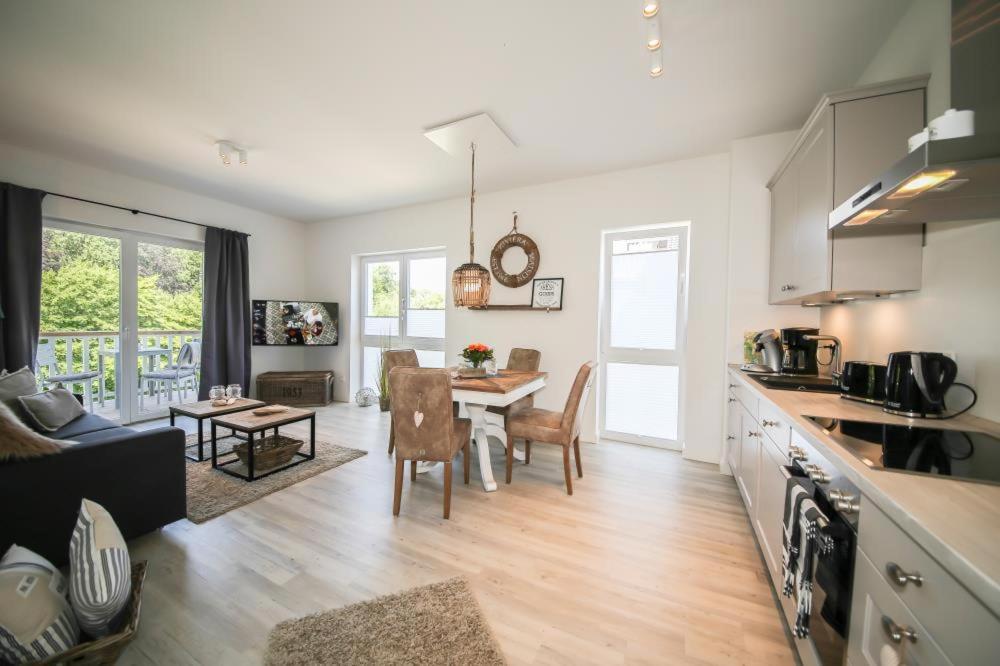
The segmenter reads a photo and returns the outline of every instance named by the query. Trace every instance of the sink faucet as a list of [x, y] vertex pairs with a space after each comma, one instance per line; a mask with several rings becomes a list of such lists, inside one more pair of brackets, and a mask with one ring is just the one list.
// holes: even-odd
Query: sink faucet
[[836, 336], [819, 334], [821, 335], [804, 335], [803, 338], [809, 341], [826, 341], [832, 343], [829, 345], [824, 345], [824, 348], [828, 348], [832, 349], [832, 356], [830, 365], [832, 366], [831, 375], [835, 381], [839, 381], [842, 374], [841, 356], [842, 348], [842, 343]]

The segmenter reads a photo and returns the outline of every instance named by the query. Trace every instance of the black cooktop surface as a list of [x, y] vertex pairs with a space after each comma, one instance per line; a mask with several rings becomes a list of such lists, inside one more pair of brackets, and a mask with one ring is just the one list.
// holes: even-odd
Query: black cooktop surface
[[1000, 440], [984, 432], [910, 426], [806, 416], [818, 425], [838, 443], [850, 451], [865, 464], [873, 469], [920, 474], [936, 475], [978, 482], [1000, 484]]

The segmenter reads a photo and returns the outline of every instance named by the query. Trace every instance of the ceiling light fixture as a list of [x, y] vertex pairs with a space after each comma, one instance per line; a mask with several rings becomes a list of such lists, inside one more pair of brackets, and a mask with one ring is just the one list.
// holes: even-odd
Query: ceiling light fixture
[[220, 159], [225, 166], [231, 166], [234, 154], [236, 156], [240, 164], [245, 166], [248, 164], [247, 149], [236, 145], [230, 141], [226, 140], [221, 140], [216, 142]]
[[889, 213], [889, 209], [871, 209], [863, 211], [844, 224], [844, 226], [858, 226], [866, 224], [880, 217]]
[[956, 175], [956, 171], [952, 170], [944, 170], [935, 172], [924, 172], [912, 178], [897, 189], [893, 194], [889, 195], [889, 199], [909, 198], [917, 195], [940, 184]]
[[474, 234], [475, 178], [475, 143], [471, 143], [471, 177], [470, 200], [470, 232], [469, 247], [470, 251], [469, 262], [461, 265], [454, 271], [452, 281], [454, 306], [459, 307], [479, 307], [488, 305], [491, 286], [490, 271], [475, 261]]
[[646, 45], [648, 50], [653, 51], [658, 50], [662, 46], [659, 21], [655, 19], [647, 21], [647, 40]]
[[641, 9], [645, 24], [644, 28], [646, 33], [645, 40], [645, 46], [650, 55], [649, 75], [654, 78], [661, 76], [663, 72], [662, 43], [661, 29], [659, 15], [660, 4], [659, 0], [642, 0]]
[[650, 53], [650, 68], [649, 72], [650, 76], [655, 78], [660, 76], [663, 72], [662, 53], [659, 49]]
[[646, 18], [651, 18], [657, 15], [659, 8], [659, 4], [658, 0], [642, 0], [642, 15]]

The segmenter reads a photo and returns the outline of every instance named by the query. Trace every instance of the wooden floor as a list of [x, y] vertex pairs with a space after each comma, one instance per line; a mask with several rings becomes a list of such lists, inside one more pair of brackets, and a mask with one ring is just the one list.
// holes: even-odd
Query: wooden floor
[[258, 664], [270, 627], [282, 620], [461, 575], [468, 578], [506, 656], [511, 664], [781, 664], [794, 662], [734, 481], [710, 465], [685, 461], [676, 453], [617, 443], [582, 444], [584, 478], [574, 480], [574, 496], [566, 496], [558, 447], [535, 445], [530, 466], [515, 464], [513, 485], [504, 486], [502, 456], [495, 456], [494, 473], [501, 482], [497, 493], [483, 492], [474, 458], [471, 486], [463, 486], [457, 474], [450, 521], [441, 519], [441, 469], [420, 476], [414, 486], [406, 475], [400, 517], [391, 516], [393, 462], [386, 454], [388, 416], [374, 409], [338, 404], [318, 411], [317, 437], [368, 451], [369, 455], [198, 526], [183, 520], [131, 543], [133, 558], [150, 561], [139, 634], [120, 664]]

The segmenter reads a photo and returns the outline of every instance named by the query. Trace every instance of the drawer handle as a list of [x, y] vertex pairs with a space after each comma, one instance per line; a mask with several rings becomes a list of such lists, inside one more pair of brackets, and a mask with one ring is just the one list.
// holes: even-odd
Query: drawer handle
[[736, 398], [730, 397], [729, 399], [728, 397], [728, 402], [730, 402], [731, 403], [736, 401]]
[[889, 561], [886, 565], [886, 570], [891, 581], [899, 587], [905, 587], [908, 583], [912, 583], [918, 587], [921, 587], [923, 583], [922, 575], [918, 572], [908, 573], [897, 564]]
[[882, 616], [882, 623], [883, 629], [889, 639], [894, 643], [899, 644], [905, 638], [912, 643], [917, 642], [917, 633], [911, 628], [896, 624], [889, 616]]
[[758, 432], [750, 431], [746, 434], [750, 437], [760, 437], [762, 433]]
[[733, 435], [727, 435], [726, 439], [729, 440], [734, 440], [737, 438]]
[[780, 425], [780, 423], [776, 421], [772, 421], [765, 419], [761, 422], [764, 427], [776, 427]]
[[729, 383], [728, 386], [730, 389], [734, 389], [738, 387], [737, 386], [736, 384]]

